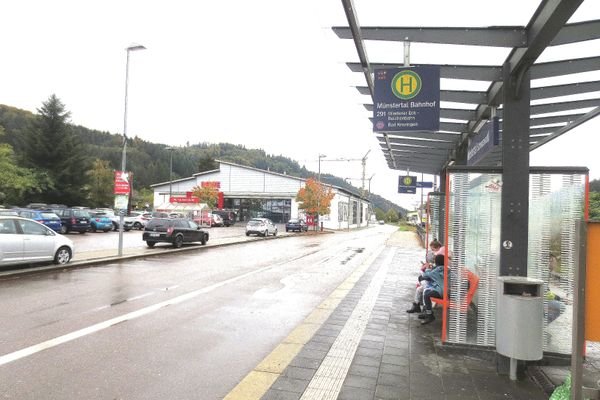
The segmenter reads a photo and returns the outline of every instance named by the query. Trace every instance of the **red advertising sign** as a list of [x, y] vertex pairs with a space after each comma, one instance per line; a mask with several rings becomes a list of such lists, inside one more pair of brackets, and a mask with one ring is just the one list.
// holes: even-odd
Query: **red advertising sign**
[[199, 203], [199, 198], [195, 196], [192, 195], [192, 192], [186, 192], [186, 196], [170, 196], [169, 201], [171, 203]]
[[220, 182], [218, 181], [205, 181], [201, 182], [201, 187], [211, 187], [216, 189], [220, 189]]
[[114, 188], [114, 194], [119, 195], [128, 195], [130, 192], [130, 181], [128, 172], [120, 171], [115, 171]]

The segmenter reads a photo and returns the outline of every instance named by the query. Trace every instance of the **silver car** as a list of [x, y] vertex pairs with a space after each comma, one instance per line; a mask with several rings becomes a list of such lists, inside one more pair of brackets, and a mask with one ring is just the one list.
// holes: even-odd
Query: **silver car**
[[267, 218], [253, 218], [248, 221], [246, 228], [246, 236], [250, 236], [251, 234], [255, 234], [263, 236], [267, 236], [272, 234], [273, 236], [277, 236], [277, 228], [271, 220]]
[[72, 259], [74, 251], [73, 241], [55, 232], [51, 229], [33, 220], [24, 218], [7, 216], [0, 216], [0, 266], [52, 261], [57, 264], [66, 264]]

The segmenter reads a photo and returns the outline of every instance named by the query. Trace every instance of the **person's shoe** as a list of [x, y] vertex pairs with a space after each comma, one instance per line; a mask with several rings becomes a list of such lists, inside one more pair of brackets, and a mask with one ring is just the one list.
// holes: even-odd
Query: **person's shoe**
[[425, 325], [430, 323], [434, 321], [435, 320], [435, 316], [434, 318], [433, 313], [427, 313], [429, 314], [425, 314], [425, 316], [421, 322], [421, 325]]
[[425, 311], [425, 309], [423, 309], [423, 311], [418, 315], [418, 319], [422, 319], [421, 320], [425, 319], [427, 315]]
[[421, 309], [419, 304], [417, 303], [413, 303], [411, 308], [405, 311], [408, 313], [414, 313], [421, 312]]

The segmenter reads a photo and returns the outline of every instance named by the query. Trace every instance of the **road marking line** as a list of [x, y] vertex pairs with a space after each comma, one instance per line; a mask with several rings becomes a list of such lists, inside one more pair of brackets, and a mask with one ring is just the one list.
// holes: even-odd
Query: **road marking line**
[[343, 282], [299, 325], [234, 388], [223, 400], [259, 400], [268, 390], [306, 343], [312, 338], [314, 334], [330, 316], [342, 299], [341, 294], [345, 296], [385, 248], [383, 244], [367, 257], [364, 262], [355, 269], [347, 279]]
[[396, 250], [392, 249], [387, 256], [382, 267], [376, 273], [357, 305], [316, 372], [302, 396], [300, 400], [333, 400], [337, 398], [367, 324], [395, 254]]
[[276, 266], [269, 266], [243, 274], [209, 286], [173, 298], [105, 321], [90, 326], [43, 342], [2, 356], [0, 356], [0, 366], [57, 346], [82, 337], [108, 328], [117, 324], [149, 314], [171, 305], [178, 304], [214, 290], [252, 275], [274, 268]]

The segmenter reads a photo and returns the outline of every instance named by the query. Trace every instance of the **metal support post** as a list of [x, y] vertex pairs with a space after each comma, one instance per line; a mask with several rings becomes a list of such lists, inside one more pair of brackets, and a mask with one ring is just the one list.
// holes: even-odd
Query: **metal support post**
[[504, 76], [504, 100], [502, 154], [503, 175], [502, 179], [501, 234], [500, 264], [499, 276], [527, 276], [528, 234], [529, 178], [529, 135], [530, 113], [530, 74], [528, 70], [518, 72], [519, 78], [510, 73], [511, 65], [505, 64], [503, 68]]

